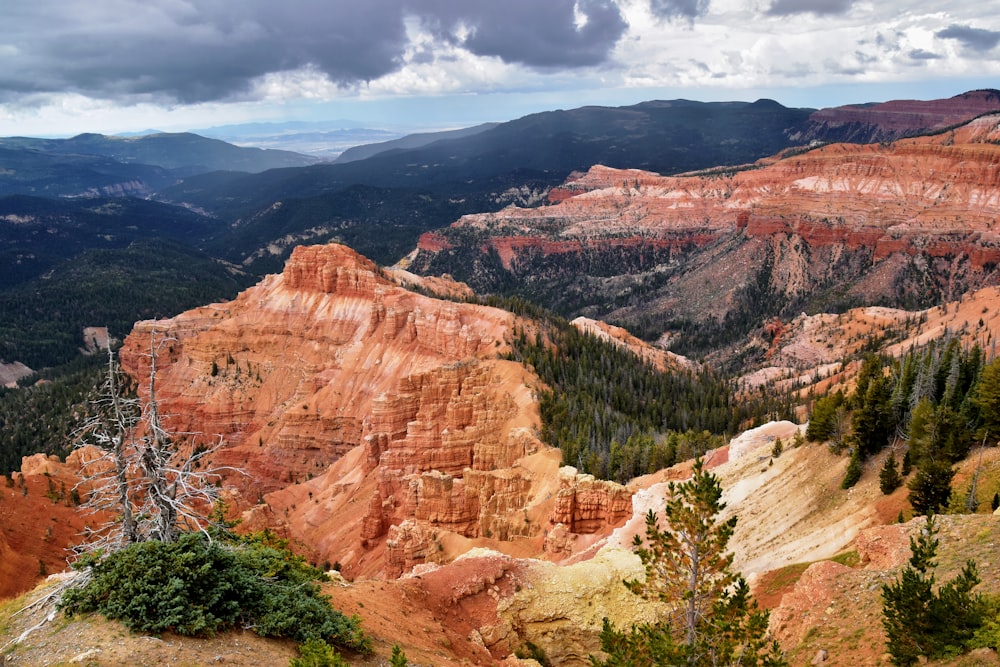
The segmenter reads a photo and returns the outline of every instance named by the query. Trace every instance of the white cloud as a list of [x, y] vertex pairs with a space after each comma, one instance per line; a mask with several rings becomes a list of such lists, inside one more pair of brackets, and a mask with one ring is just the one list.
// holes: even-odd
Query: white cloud
[[[625, 85], [718, 86], [721, 80], [741, 88], [803, 85], [810, 87], [852, 82], [908, 80], [917, 68], [926, 75], [931, 59], [936, 76], [973, 74], [978, 69], [984, 76], [1000, 73], [1000, 58], [982, 59], [983, 51], [1000, 38], [1000, 33], [982, 26], [971, 32], [960, 22], [984, 13], [981, 3], [948, 3], [928, 0], [918, 3], [892, 3], [811, 2], [795, 0], [781, 5], [790, 15], [769, 14], [769, 6], [716, 2], [705, 16], [691, 24], [678, 25], [656, 20], [640, 3], [630, 4], [626, 13], [631, 26], [628, 36], [620, 42], [615, 52]], [[975, 58], [963, 52], [979, 49]], [[816, 8], [816, 12], [805, 11], [806, 6]]]
[[298, 12], [266, 0], [220, 3], [198, 0], [36, 0], [0, 6], [0, 132], [17, 134], [21, 128], [58, 127], [121, 122], [123, 128], [176, 125], [214, 113], [229, 120], [279, 114], [304, 104], [335, 104], [439, 95], [534, 94], [562, 100], [567, 108], [577, 99], [591, 103], [620, 89], [649, 90], [651, 96], [667, 89], [693, 99], [726, 96], [735, 100], [762, 89], [820, 89], [824, 86], [971, 79], [988, 82], [1000, 76], [1000, 18], [983, 2], [932, 0], [571, 0], [368, 0], [299, 0]]

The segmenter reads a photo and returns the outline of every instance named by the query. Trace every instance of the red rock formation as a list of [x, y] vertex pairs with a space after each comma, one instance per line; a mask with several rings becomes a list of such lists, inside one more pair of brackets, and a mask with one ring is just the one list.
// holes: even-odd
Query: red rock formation
[[[744, 288], [760, 285], [781, 299], [807, 301], [834, 284], [841, 293], [831, 297], [850, 301], [947, 299], [994, 282], [1000, 259], [1000, 116], [994, 113], [942, 134], [871, 145], [838, 144], [761, 160], [749, 170], [718, 169], [675, 177], [596, 166], [566, 185], [557, 205], [465, 216], [449, 228], [424, 239], [412, 262], [418, 271], [450, 271], [466, 280], [487, 280], [498, 269], [485, 259], [482, 271], [449, 266], [444, 254], [440, 260], [431, 248], [468, 246], [453, 255], [472, 267], [477, 253], [485, 258], [492, 249], [512, 279], [521, 280], [562, 307], [596, 312], [604, 319], [631, 322], [662, 315], [664, 320], [721, 321], [735, 308], [756, 308], [743, 302]], [[474, 287], [492, 289], [488, 281]]]
[[22, 459], [21, 471], [5, 478], [0, 475], [0, 599], [18, 594], [31, 588], [45, 575], [63, 571], [68, 567], [69, 548], [78, 542], [85, 525], [96, 520], [78, 510], [72, 491], [78, 480], [74, 473], [78, 467], [75, 454], [66, 464], [53, 457], [37, 454]]
[[578, 475], [576, 469], [571, 467], [560, 468], [559, 484], [552, 521], [567, 526], [572, 533], [593, 533], [605, 528], [615, 527], [622, 524], [632, 516], [631, 492], [623, 486], [610, 481], [596, 479], [591, 475]]
[[[340, 562], [346, 574], [400, 574], [420, 562], [450, 560], [477, 541], [530, 543], [538, 551], [557, 485], [558, 452], [547, 450], [537, 438], [537, 403], [531, 388], [538, 380], [519, 364], [499, 359], [515, 317], [503, 310], [437, 300], [408, 291], [389, 280], [374, 264], [340, 245], [296, 249], [282, 275], [269, 277], [233, 301], [200, 308], [167, 320], [138, 323], [121, 352], [123, 366], [138, 379], [149, 376], [151, 347], [157, 351], [156, 396], [169, 431], [186, 435], [186, 446], [221, 437], [224, 443], [214, 462], [247, 472], [227, 475], [248, 528], [271, 527], [300, 544], [317, 562]], [[603, 517], [601, 502], [583, 494], [571, 523], [589, 531], [613, 524], [618, 515]], [[148, 397], [148, 383], [140, 380], [140, 393]]]
[[819, 110], [810, 115], [810, 120], [814, 127], [808, 130], [801, 139], [807, 141], [819, 136], [828, 137], [835, 134], [840, 141], [862, 141], [866, 143], [894, 140], [921, 131], [942, 129], [966, 122], [979, 115], [1000, 109], [1000, 93], [994, 90], [977, 90], [958, 95], [951, 98], [927, 101], [915, 100], [896, 100], [878, 104], [850, 105]]
[[[512, 316], [497, 309], [469, 307], [430, 299], [399, 288], [381, 275], [375, 265], [342, 246], [297, 248], [281, 276], [272, 276], [229, 303], [202, 307], [173, 319], [138, 324], [122, 352], [123, 364], [141, 379], [148, 375], [151, 338], [157, 347], [158, 391], [165, 402], [167, 426], [174, 432], [223, 436], [229, 448], [220, 462], [240, 465], [252, 474], [252, 489], [264, 493], [316, 474], [356, 445], [374, 428], [398, 435], [415, 415], [408, 408], [406, 399], [432, 379], [422, 374], [450, 362], [498, 352]], [[442, 400], [457, 388], [458, 374], [453, 372], [437, 390]]]

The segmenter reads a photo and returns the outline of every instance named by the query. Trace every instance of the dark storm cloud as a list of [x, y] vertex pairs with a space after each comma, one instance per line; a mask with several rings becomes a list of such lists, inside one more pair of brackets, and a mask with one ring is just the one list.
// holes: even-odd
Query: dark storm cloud
[[[624, 33], [627, 25], [617, 4], [610, 0], [507, 0], [483, 2], [449, 1], [426, 3], [430, 15], [446, 28], [464, 24], [473, 31], [462, 44], [476, 55], [501, 57], [504, 61], [542, 68], [574, 67], [599, 64], [605, 60], [609, 51]], [[578, 26], [574, 4], [581, 20]]]
[[707, 13], [709, 6], [709, 0], [650, 0], [651, 11], [660, 18], [671, 19], [678, 18], [691, 20], [703, 16]]
[[313, 67], [326, 73], [335, 82], [346, 85], [375, 79], [401, 68], [407, 42], [405, 20], [411, 17], [432, 28], [440, 39], [463, 46], [477, 55], [490, 56], [536, 68], [569, 68], [602, 63], [627, 28], [618, 6], [610, 0], [515, 0], [472, 2], [455, 0], [248, 0], [233, 3], [221, 0], [97, 0], [39, 0], [0, 10], [0, 99], [12, 99], [29, 93], [74, 92], [101, 98], [145, 98], [155, 101], [201, 102], [238, 97], [246, 93], [254, 79], [265, 74]]
[[806, 13], [812, 13], [818, 15], [837, 15], [846, 13], [852, 7], [854, 0], [775, 0], [766, 12], [770, 15], [782, 16]]
[[1000, 43], [1000, 32], [975, 28], [963, 25], [953, 24], [935, 34], [940, 38], [957, 40], [970, 49], [981, 52], [989, 51]]

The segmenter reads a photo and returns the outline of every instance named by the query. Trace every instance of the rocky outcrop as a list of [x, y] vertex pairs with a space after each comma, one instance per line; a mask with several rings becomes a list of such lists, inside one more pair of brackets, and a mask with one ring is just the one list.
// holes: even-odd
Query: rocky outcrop
[[[536, 436], [539, 424], [534, 375], [518, 363], [501, 359], [515, 316], [499, 309], [439, 300], [405, 290], [371, 262], [341, 245], [296, 248], [282, 275], [272, 275], [231, 302], [202, 307], [168, 320], [139, 322], [121, 350], [122, 364], [138, 379], [142, 398], [150, 396], [149, 376], [155, 354], [155, 395], [168, 430], [179, 435], [181, 451], [222, 438], [213, 463], [242, 471], [225, 477], [248, 529], [269, 527], [303, 546], [315, 562], [339, 562], [346, 575], [373, 574], [398, 576], [420, 563], [447, 562], [473, 545], [517, 543], [529, 552], [540, 553], [559, 490], [559, 453], [543, 446]], [[629, 499], [621, 488], [612, 493], [591, 480], [556, 515], [575, 531], [611, 530]]]
[[673, 336], [762, 324], [776, 315], [789, 316], [815, 304], [842, 307], [870, 303], [928, 306], [995, 282], [1000, 259], [1000, 115], [988, 115], [941, 134], [872, 145], [836, 144], [762, 160], [748, 170], [719, 169], [675, 177], [596, 166], [565, 184], [558, 204], [532, 209], [511, 208], [495, 213], [465, 216], [450, 227], [424, 236], [410, 268], [423, 273], [447, 272], [484, 292], [514, 283], [535, 299], [561, 311], [624, 323], [647, 339], [663, 334]]
[[983, 349], [990, 349], [1000, 327], [1000, 288], [986, 287], [936, 307], [916, 311], [873, 306], [852, 309], [840, 314], [798, 315], [781, 323], [781, 334], [772, 340], [766, 365], [744, 375], [740, 382], [744, 389], [758, 389], [762, 386], [770, 386], [780, 391], [797, 390], [798, 396], [820, 395], [841, 389], [849, 392], [860, 365], [858, 361], [844, 363], [845, 359], [860, 359], [870, 342], [885, 339], [880, 353], [898, 357], [933, 340], [955, 338], [965, 346], [979, 345]]
[[83, 512], [78, 506], [86, 497], [86, 488], [73, 491], [77, 483], [78, 455], [74, 452], [64, 464], [57, 457], [38, 454], [22, 458], [21, 471], [5, 476], [0, 475], [0, 599], [15, 595], [30, 589], [48, 574], [60, 572], [68, 567], [67, 560], [72, 546], [78, 543], [86, 525], [94, 526], [103, 519]]
[[621, 581], [640, 577], [643, 571], [638, 557], [627, 551], [608, 548], [587, 562], [561, 567], [539, 562], [521, 577], [527, 581], [522, 589], [501, 600], [497, 606], [497, 622], [479, 629], [484, 642], [497, 653], [510, 652], [528, 641], [539, 647], [553, 664], [581, 667], [590, 664], [589, 656], [601, 650], [599, 637], [604, 617], [613, 619], [618, 627], [628, 627], [633, 623], [648, 623], [656, 620], [659, 610], [656, 605], [644, 602], [625, 587]]
[[623, 486], [611, 481], [595, 479], [592, 475], [579, 475], [575, 468], [567, 466], [559, 470], [559, 490], [556, 495], [555, 506], [552, 516], [553, 523], [564, 524], [572, 533], [593, 533], [603, 528], [620, 526], [632, 515], [631, 493]]
[[[173, 432], [199, 434], [189, 439], [222, 437], [228, 445], [219, 462], [244, 467], [253, 481], [245, 485], [263, 494], [317, 474], [373, 433], [386, 432], [392, 440], [405, 433], [414, 416], [429, 414], [430, 423], [415, 422], [409, 429], [429, 431], [415, 438], [415, 448], [433, 446], [443, 437], [432, 429], [444, 415], [451, 393], [460, 389], [465, 373], [459, 368], [437, 372], [442, 366], [483, 356], [493, 357], [500, 349], [513, 316], [497, 309], [473, 307], [430, 299], [400, 288], [383, 276], [374, 264], [342, 246], [297, 248], [282, 275], [271, 276], [232, 302], [196, 309], [172, 319], [139, 323], [122, 350], [123, 365], [139, 379], [149, 376], [151, 350], [157, 354], [157, 396], [164, 403], [166, 424]], [[467, 397], [446, 416], [462, 419], [460, 408], [472, 399]], [[415, 396], [425, 391], [434, 396], [418, 406]], [[462, 431], [469, 424], [456, 422]], [[140, 388], [149, 394], [145, 380]]]
[[19, 362], [12, 363], [0, 363], [0, 385], [10, 388], [16, 387], [19, 380], [30, 375], [35, 372], [25, 365]]
[[952, 98], [926, 101], [918, 100], [897, 100], [876, 104], [850, 105], [819, 110], [809, 116], [809, 125], [803, 133], [792, 138], [803, 143], [815, 140], [866, 143], [890, 141], [924, 132], [938, 130], [964, 123], [979, 115], [1000, 109], [1000, 90], [978, 90], [957, 95]]

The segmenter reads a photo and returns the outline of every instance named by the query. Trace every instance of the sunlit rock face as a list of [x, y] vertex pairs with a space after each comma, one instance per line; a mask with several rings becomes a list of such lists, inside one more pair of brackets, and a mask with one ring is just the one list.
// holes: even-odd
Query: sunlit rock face
[[170, 319], [137, 323], [121, 354], [124, 367], [139, 380], [139, 393], [147, 399], [152, 358], [155, 352], [155, 395], [166, 425], [177, 437], [181, 449], [222, 442], [212, 464], [235, 469], [223, 473], [237, 509], [245, 510], [245, 528], [273, 528], [296, 541], [319, 562], [340, 563], [346, 572], [398, 576], [422, 562], [446, 562], [475, 544], [517, 544], [517, 553], [542, 553], [545, 531], [565, 519], [572, 530], [590, 533], [624, 520], [620, 505], [629, 501], [621, 487], [611, 503], [588, 484], [568, 510], [554, 508], [566, 504], [559, 474], [559, 454], [538, 441], [537, 378], [520, 364], [502, 359], [515, 316], [499, 309], [435, 299], [401, 288], [373, 263], [340, 245], [297, 248], [281, 275], [270, 276], [229, 303], [205, 306]]
[[416, 272], [449, 272], [482, 291], [513, 282], [548, 305], [566, 312], [645, 327], [644, 335], [659, 335], [655, 322], [721, 323], [728, 315], [746, 318], [762, 313], [791, 315], [782, 308], [823, 308], [873, 304], [926, 307], [997, 282], [1000, 251], [1000, 116], [994, 113], [937, 135], [867, 145], [841, 144], [785, 152], [742, 170], [723, 168], [670, 178], [647, 172], [594, 166], [585, 174], [574, 174], [557, 192], [553, 205], [465, 216], [448, 228], [423, 235], [409, 267]]

